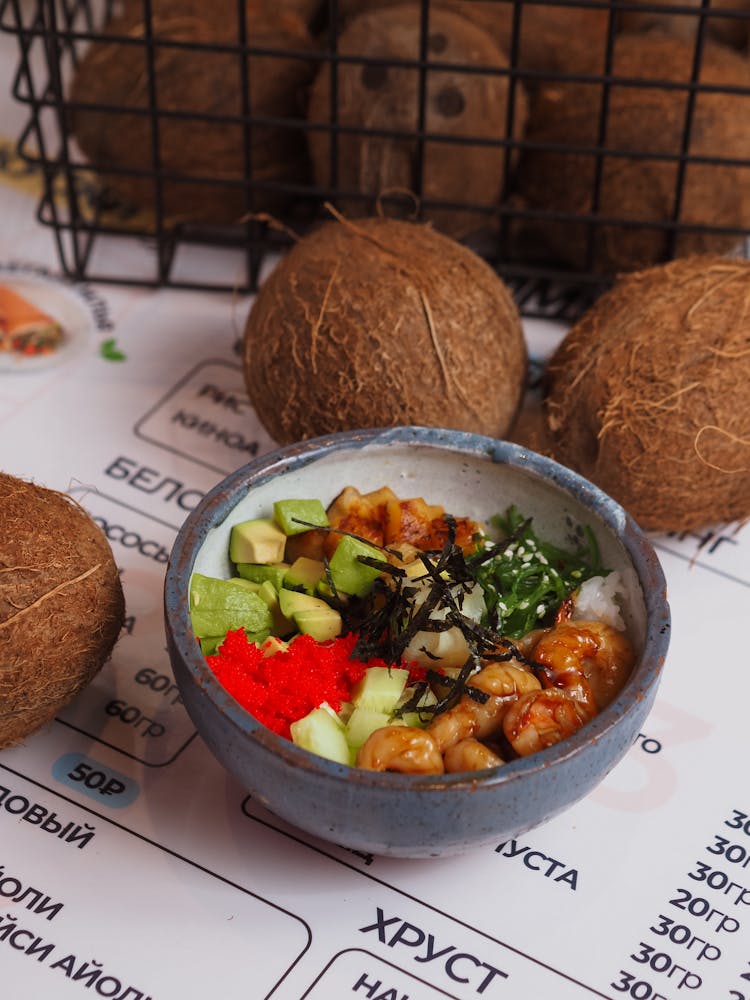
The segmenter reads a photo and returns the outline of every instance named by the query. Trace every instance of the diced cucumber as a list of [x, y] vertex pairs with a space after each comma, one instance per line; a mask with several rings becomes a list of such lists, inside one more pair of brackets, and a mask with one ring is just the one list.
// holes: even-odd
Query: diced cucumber
[[[428, 708], [437, 703], [437, 697], [431, 688], [427, 687], [419, 699], [413, 711], [405, 712], [398, 717], [405, 725], [417, 727], [424, 727], [426, 723], [430, 721], [431, 717], [429, 713], [420, 713], [420, 708]], [[414, 695], [415, 691], [413, 687], [406, 687], [395, 709], [399, 709], [411, 700]]]
[[372, 732], [389, 724], [391, 717], [389, 713], [375, 711], [355, 705], [346, 725], [346, 739], [350, 746], [356, 749], [363, 745]]
[[311, 525], [317, 527], [325, 527], [329, 525], [329, 520], [322, 502], [318, 499], [287, 499], [274, 502], [273, 508], [275, 520], [287, 536], [298, 534], [312, 529]]
[[293, 743], [315, 754], [342, 764], [350, 765], [351, 753], [346, 738], [344, 728], [331, 712], [322, 706], [313, 710], [301, 719], [292, 723], [290, 728]]
[[341, 703], [337, 716], [344, 726], [345, 726], [353, 711], [354, 707], [353, 703], [349, 701]]
[[409, 672], [406, 668], [389, 667], [368, 667], [364, 675], [355, 685], [352, 692], [352, 701], [355, 706], [391, 715], [395, 709], [402, 695], [409, 677]]
[[267, 564], [276, 564], [283, 560], [286, 539], [286, 535], [271, 518], [259, 518], [238, 523], [232, 527], [230, 536], [229, 559], [236, 564], [246, 563]]

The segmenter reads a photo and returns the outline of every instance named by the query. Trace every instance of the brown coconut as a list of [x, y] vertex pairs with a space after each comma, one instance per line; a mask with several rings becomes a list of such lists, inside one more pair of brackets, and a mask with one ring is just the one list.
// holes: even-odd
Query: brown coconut
[[[506, 69], [508, 59], [482, 28], [451, 11], [437, 7], [431, 12], [427, 59], [455, 65], [455, 69], [426, 70], [424, 131], [463, 142], [432, 140], [424, 143], [421, 164], [419, 146], [413, 135], [419, 128], [420, 70], [396, 65], [343, 62], [337, 66], [337, 123], [362, 131], [337, 134], [335, 155], [329, 130], [309, 130], [308, 142], [315, 180], [319, 185], [367, 195], [365, 199], [339, 197], [336, 204], [350, 216], [370, 214], [379, 196], [391, 193], [420, 192], [422, 201], [485, 205], [489, 213], [462, 210], [455, 207], [424, 204], [421, 216], [443, 231], [459, 238], [486, 226], [501, 195], [507, 167], [514, 161], [514, 154], [503, 145], [481, 145], [482, 140], [502, 141], [509, 135], [518, 140], [526, 122], [527, 102], [520, 83], [513, 88], [513, 117], [510, 123], [511, 89], [507, 75], [465, 71], [464, 66]], [[338, 39], [338, 53], [348, 56], [416, 61], [420, 55], [421, 7], [414, 3], [365, 12], [351, 21]], [[323, 64], [311, 90], [308, 117], [313, 124], [331, 123], [331, 66]], [[378, 134], [384, 129], [406, 133], [405, 137]], [[406, 211], [413, 214], [416, 204], [406, 199]], [[392, 215], [398, 208], [385, 209]]]
[[[299, 129], [277, 125], [253, 125], [248, 140], [239, 119], [243, 112], [242, 60], [239, 53], [210, 51], [199, 46], [239, 44], [237, 0], [221, 0], [207, 5], [196, 0], [152, 0], [152, 33], [155, 40], [153, 77], [149, 75], [142, 4], [133, 5], [106, 26], [104, 36], [91, 44], [76, 70], [71, 87], [71, 101], [114, 107], [118, 110], [72, 109], [70, 126], [81, 149], [104, 183], [123, 202], [139, 208], [155, 209], [160, 195], [162, 212], [170, 224], [194, 221], [223, 224], [238, 222], [248, 210], [278, 210], [285, 201], [277, 192], [250, 189], [249, 201], [242, 181], [299, 183], [308, 177], [304, 140]], [[315, 47], [304, 21], [289, 9], [276, 8], [264, 0], [246, 0], [247, 44], [277, 50], [289, 49], [300, 56], [254, 55], [247, 57], [249, 114], [283, 119], [304, 116], [306, 88], [317, 66], [308, 57]], [[158, 112], [158, 139], [154, 139], [149, 113], [152, 83]], [[157, 190], [155, 168], [172, 175]], [[201, 120], [200, 115], [227, 116], [225, 120]], [[118, 36], [139, 40], [139, 44], [114, 40]], [[186, 117], [168, 117], [173, 112]]]
[[[580, 65], [589, 65], [593, 54], [600, 52], [604, 56], [610, 13], [604, 8], [550, 5], [539, 3], [518, 5], [496, 0], [434, 0], [430, 5], [430, 31], [434, 12], [439, 6], [451, 9], [485, 29], [504, 52], [510, 55], [513, 50], [515, 26], [517, 22], [517, 35], [514, 64], [519, 70], [546, 73], [577, 72]], [[349, 19], [364, 11], [396, 5], [403, 0], [339, 0], [338, 8], [343, 18]], [[536, 77], [522, 78], [528, 90], [533, 91], [537, 84]]]
[[682, 531], [750, 517], [750, 261], [696, 256], [622, 277], [569, 332], [549, 362], [545, 406], [554, 457], [586, 476], [619, 501], [646, 529]]
[[642, 4], [643, 10], [637, 8], [619, 11], [618, 22], [621, 30], [632, 31], [663, 30], [691, 41], [695, 39], [702, 22], [707, 36], [739, 50], [747, 50], [749, 40], [750, 20], [745, 16], [750, 9], [749, 0], [712, 0], [709, 6], [704, 7], [703, 0], [661, 0], [657, 6], [664, 8], [695, 8], [687, 13], [672, 13], [667, 9], [658, 10], [650, 9], [651, 0], [636, 0], [636, 4]]
[[426, 225], [374, 217], [366, 220], [329, 222], [301, 240], [279, 264], [261, 288], [248, 316], [244, 341], [244, 370], [249, 395], [263, 424], [279, 444], [332, 432], [376, 426], [413, 424], [443, 426], [503, 437], [513, 419], [522, 396], [526, 369], [526, 349], [518, 311], [502, 279], [472, 251]]
[[80, 506], [65, 495], [0, 472], [0, 748], [13, 745], [46, 723], [91, 680], [111, 653], [123, 623], [124, 607], [122, 587], [110, 547], [101, 530]]
[[[694, 46], [671, 35], [620, 35], [615, 42], [613, 72], [619, 77], [640, 81], [636, 86], [612, 85], [607, 94], [606, 130], [602, 140], [599, 135], [603, 88], [600, 83], [556, 83], [542, 89], [532, 107], [527, 135], [531, 143], [554, 143], [569, 147], [590, 147], [592, 152], [527, 148], [522, 156], [519, 171], [521, 193], [527, 206], [537, 211], [571, 214], [573, 221], [560, 223], [551, 218], [527, 227], [545, 252], [574, 267], [608, 273], [629, 270], [696, 253], [726, 253], [741, 242], [740, 234], [684, 229], [672, 244], [666, 225], [673, 221], [678, 190], [678, 162], [657, 157], [681, 155], [688, 103], [688, 90], [666, 88], [661, 81], [687, 83], [692, 73]], [[688, 150], [691, 157], [730, 158], [745, 162], [738, 164], [689, 162], [685, 171], [678, 218], [680, 225], [750, 229], [750, 93], [719, 92], [697, 92]], [[722, 88], [750, 88], [750, 63], [734, 51], [715, 43], [705, 46], [699, 82]], [[594, 216], [627, 220], [625, 225], [590, 226], [576, 220]], [[596, 157], [597, 146], [626, 154]], [[598, 204], [593, 200], [598, 169], [602, 169]]]

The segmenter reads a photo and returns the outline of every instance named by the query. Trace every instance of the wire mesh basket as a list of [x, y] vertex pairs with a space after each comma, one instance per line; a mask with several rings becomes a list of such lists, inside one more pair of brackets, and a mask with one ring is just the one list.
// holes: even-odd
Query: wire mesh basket
[[[12, 95], [29, 110], [17, 150], [44, 180], [37, 217], [53, 231], [62, 268], [72, 279], [238, 291], [255, 291], [263, 265], [322, 219], [373, 213], [425, 220], [476, 250], [512, 285], [523, 313], [572, 318], [610, 284], [616, 273], [696, 252], [742, 253], [750, 224], [750, 113], [749, 0], [662, 0], [419, 0], [407, 5], [380, 0], [122, 0], [0, 0], [0, 28], [16, 36], [19, 57]], [[227, 268], [227, 250], [238, 263]]]

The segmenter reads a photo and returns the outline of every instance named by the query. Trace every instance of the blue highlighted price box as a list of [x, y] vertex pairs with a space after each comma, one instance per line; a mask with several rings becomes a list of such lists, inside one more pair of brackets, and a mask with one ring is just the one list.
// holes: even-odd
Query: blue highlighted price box
[[138, 784], [131, 778], [93, 759], [79, 753], [68, 753], [59, 758], [53, 765], [52, 770], [53, 777], [58, 781], [89, 796], [96, 801], [114, 808], [122, 808], [131, 804], [138, 796], [140, 792]]

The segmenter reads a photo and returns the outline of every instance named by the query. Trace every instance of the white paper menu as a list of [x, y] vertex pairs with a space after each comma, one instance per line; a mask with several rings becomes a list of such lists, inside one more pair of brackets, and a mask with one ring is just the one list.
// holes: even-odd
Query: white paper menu
[[[673, 618], [672, 645], [656, 705], [634, 747], [594, 793], [560, 817], [520, 838], [442, 860], [404, 861], [362, 855], [309, 837], [266, 812], [214, 761], [180, 703], [165, 650], [162, 614], [164, 559], [187, 512], [218, 479], [274, 444], [258, 425], [245, 394], [236, 343], [251, 300], [221, 294], [73, 286], [58, 277], [52, 237], [34, 221], [34, 196], [5, 173], [0, 189], [0, 278], [64, 316], [73, 340], [55, 364], [0, 369], [0, 468], [76, 496], [106, 530], [122, 574], [129, 620], [113, 656], [93, 683], [46, 728], [0, 755], [0, 984], [7, 999], [112, 997], [130, 1000], [293, 1000], [438, 1000], [582, 1000], [588, 998], [750, 1000], [750, 784], [747, 773], [750, 666], [746, 633], [750, 599], [750, 529], [729, 524], [686, 536], [653, 536], [668, 579]], [[531, 352], [542, 358], [561, 335], [559, 328], [528, 322]], [[126, 255], [144, 252], [137, 244], [109, 249]], [[206, 267], [233, 267], [233, 260], [209, 259]]]

